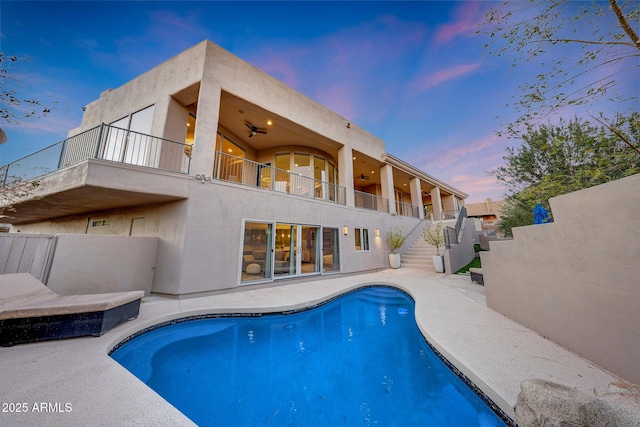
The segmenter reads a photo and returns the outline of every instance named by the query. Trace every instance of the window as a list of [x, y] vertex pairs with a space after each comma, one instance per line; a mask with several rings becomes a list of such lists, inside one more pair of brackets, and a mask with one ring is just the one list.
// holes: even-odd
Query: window
[[92, 221], [92, 225], [91, 226], [95, 228], [96, 227], [110, 227], [112, 222], [112, 220], [110, 219], [104, 219], [102, 220], [96, 220]]
[[137, 165], [147, 165], [148, 162], [149, 152], [152, 148], [150, 135], [154, 111], [154, 105], [151, 106], [111, 123], [110, 126], [102, 158], [106, 160], [110, 160]]
[[355, 228], [355, 251], [370, 251], [369, 242], [369, 233], [368, 229], [360, 228]]

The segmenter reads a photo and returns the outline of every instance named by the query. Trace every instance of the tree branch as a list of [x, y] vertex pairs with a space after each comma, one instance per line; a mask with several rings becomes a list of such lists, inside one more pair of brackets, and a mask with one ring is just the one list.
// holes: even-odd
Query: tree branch
[[610, 124], [606, 122], [591, 114], [589, 114], [592, 118], [601, 124], [606, 127], [623, 141], [627, 145], [634, 150], [640, 155], [640, 148], [636, 146], [629, 140], [627, 136]]
[[631, 27], [619, 6], [618, 5], [616, 0], [608, 0], [619, 21], [621, 26], [633, 42], [635, 47], [640, 51], [640, 38]]
[[636, 47], [640, 48], [640, 46], [637, 46], [632, 43], [628, 42], [614, 41], [595, 41], [576, 39], [551, 39], [547, 40], [534, 40], [531, 42], [539, 42], [546, 43], [548, 42], [553, 44], [558, 43], [576, 43], [585, 44], [606, 45], [622, 45], [632, 47]]

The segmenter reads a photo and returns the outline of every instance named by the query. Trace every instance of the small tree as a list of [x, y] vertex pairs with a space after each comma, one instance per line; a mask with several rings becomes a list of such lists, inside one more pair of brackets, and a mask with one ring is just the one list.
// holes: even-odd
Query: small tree
[[18, 180], [4, 187], [0, 187], [0, 219], [11, 217], [6, 213], [15, 212], [16, 210], [14, 206], [33, 194], [34, 190], [40, 185], [40, 181], [24, 181]]
[[436, 247], [436, 252], [439, 257], [439, 247], [444, 245], [445, 242], [442, 223], [438, 222], [435, 227], [429, 227], [424, 230], [422, 236], [425, 241], [429, 244]]
[[387, 234], [387, 241], [392, 250], [395, 255], [398, 249], [404, 244], [406, 240], [406, 236], [404, 236], [404, 229], [397, 227], [399, 228], [392, 228]]

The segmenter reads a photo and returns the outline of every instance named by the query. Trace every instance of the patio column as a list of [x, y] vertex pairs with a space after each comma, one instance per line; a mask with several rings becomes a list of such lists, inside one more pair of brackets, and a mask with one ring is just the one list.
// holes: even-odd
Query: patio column
[[[455, 208], [454, 199], [455, 199], [454, 195], [449, 195], [442, 198], [443, 213], [444, 215], [448, 214], [455, 217]], [[444, 219], [448, 219], [445, 216]]]
[[418, 207], [418, 216], [420, 220], [424, 219], [424, 209], [423, 205], [422, 198], [421, 182], [419, 178], [412, 178], [410, 181], [411, 204]]
[[440, 187], [434, 187], [431, 191], [432, 208], [433, 210], [434, 221], [438, 221], [443, 219], [442, 216], [442, 204], [440, 191]]
[[213, 175], [213, 168], [215, 160], [215, 149], [221, 98], [221, 90], [220, 86], [214, 83], [213, 78], [207, 76], [214, 67], [205, 67], [204, 76], [201, 82], [198, 101], [198, 110], [200, 113], [197, 118], [194, 134], [194, 143], [192, 149], [191, 167], [190, 170], [192, 175], [203, 173], [210, 176]]
[[353, 153], [351, 147], [343, 146], [338, 151], [338, 164], [340, 180], [340, 185], [346, 188], [346, 206], [355, 207], [355, 202], [353, 170]]
[[381, 187], [382, 192], [382, 196], [388, 200], [389, 206], [389, 213], [393, 214], [397, 214], [395, 199], [394, 185], [393, 174], [393, 169], [391, 165], [384, 164], [380, 169]]

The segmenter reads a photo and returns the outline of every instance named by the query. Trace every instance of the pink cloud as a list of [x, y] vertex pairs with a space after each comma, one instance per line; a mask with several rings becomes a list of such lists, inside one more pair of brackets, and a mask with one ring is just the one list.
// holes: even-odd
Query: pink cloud
[[490, 177], [478, 174], [479, 175], [459, 175], [451, 178], [451, 182], [455, 187], [460, 189], [470, 195], [466, 201], [468, 203], [474, 203], [483, 201], [487, 198], [498, 200], [502, 199], [504, 191], [501, 185], [496, 181], [494, 177]]
[[450, 80], [470, 74], [479, 68], [483, 64], [479, 63], [473, 63], [469, 64], [464, 64], [445, 69], [428, 75], [422, 76], [413, 81], [409, 86], [415, 91], [422, 92]]
[[455, 16], [454, 21], [442, 25], [435, 31], [434, 40], [437, 44], [446, 44], [458, 36], [463, 35], [470, 35], [474, 34], [482, 19], [482, 15], [479, 2], [467, 2], [458, 7], [454, 12]]

